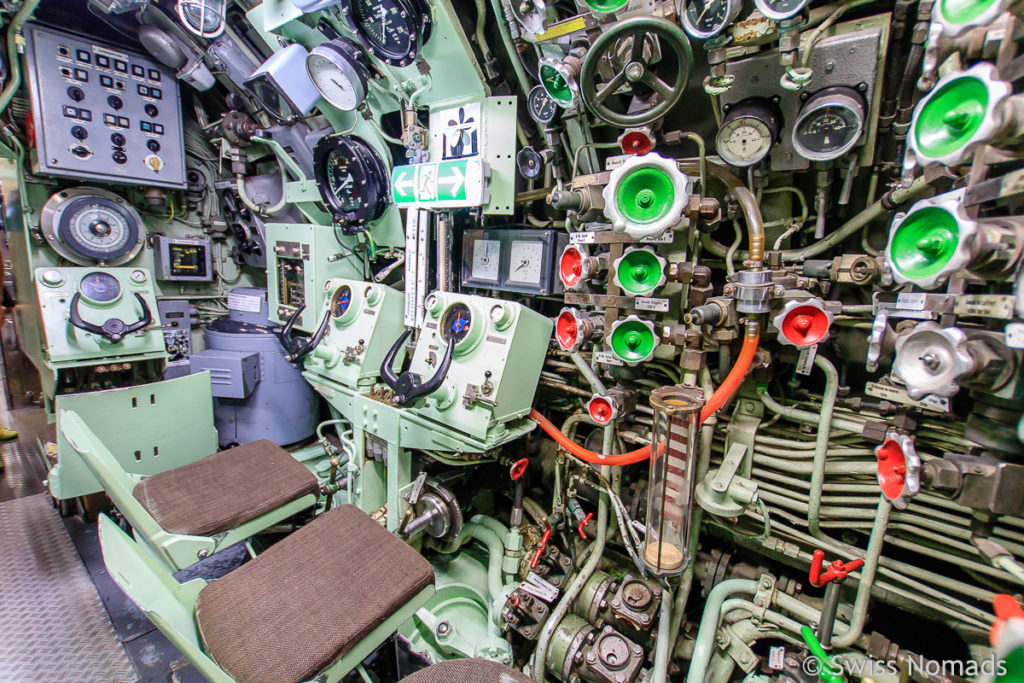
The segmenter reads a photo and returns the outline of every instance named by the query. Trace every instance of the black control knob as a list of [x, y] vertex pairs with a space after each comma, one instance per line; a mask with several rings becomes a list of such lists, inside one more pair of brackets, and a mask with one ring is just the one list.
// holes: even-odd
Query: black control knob
[[85, 93], [80, 87], [76, 86], [70, 86], [67, 90], [67, 94], [70, 99], [76, 102], [81, 102], [85, 97]]
[[121, 109], [124, 105], [123, 100], [119, 96], [111, 95], [107, 97], [107, 102], [110, 107], [116, 111]]
[[76, 125], [71, 128], [71, 134], [75, 139], [80, 140], [84, 140], [88, 137], [88, 133], [87, 129], [80, 125]]
[[119, 164], [123, 164], [127, 162], [127, 155], [122, 151], [118, 150], [113, 152], [112, 157], [113, 161]]
[[118, 147], [123, 147], [126, 143], [126, 138], [122, 133], [116, 132], [111, 134], [111, 140], [112, 144]]
[[151, 139], [146, 142], [147, 147], [151, 152], [155, 153], [160, 151], [161, 147], [160, 143], [157, 140]]
[[151, 118], [156, 118], [159, 114], [159, 110], [156, 105], [151, 103], [147, 103], [144, 107], [145, 114]]
[[75, 145], [71, 150], [72, 154], [77, 157], [83, 159], [87, 158], [91, 155], [91, 151], [87, 147], [80, 145]]

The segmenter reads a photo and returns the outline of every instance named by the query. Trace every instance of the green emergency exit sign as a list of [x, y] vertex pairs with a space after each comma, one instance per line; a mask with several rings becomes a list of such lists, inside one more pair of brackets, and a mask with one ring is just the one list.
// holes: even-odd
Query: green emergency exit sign
[[480, 206], [487, 202], [487, 186], [488, 166], [479, 156], [469, 158], [394, 167], [391, 179], [392, 200], [399, 206], [415, 206], [421, 208], [451, 208]]

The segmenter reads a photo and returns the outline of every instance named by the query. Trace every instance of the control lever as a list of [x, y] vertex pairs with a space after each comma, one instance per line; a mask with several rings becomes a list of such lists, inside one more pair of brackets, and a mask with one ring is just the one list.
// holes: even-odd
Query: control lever
[[400, 406], [405, 406], [417, 398], [431, 394], [441, 386], [447, 374], [453, 358], [455, 342], [449, 341], [442, 360], [433, 376], [424, 383], [419, 375], [406, 370], [397, 376], [392, 368], [393, 361], [412, 333], [412, 329], [408, 327], [391, 348], [382, 363], [380, 373], [383, 380], [394, 392], [393, 402]]
[[152, 317], [151, 312], [143, 297], [138, 293], [134, 294], [142, 309], [143, 315], [139, 320], [131, 324], [127, 324], [119, 318], [110, 318], [101, 325], [95, 325], [84, 320], [80, 315], [78, 305], [81, 297], [81, 293], [75, 293], [70, 303], [69, 318], [72, 325], [85, 331], [100, 335], [114, 343], [120, 343], [124, 337], [146, 327], [152, 323]]
[[317, 347], [322, 340], [326, 333], [330, 316], [330, 310], [325, 311], [324, 317], [315, 333], [310, 337], [300, 339], [291, 336], [291, 332], [295, 323], [306, 307], [303, 303], [296, 310], [289, 318], [284, 327], [274, 332], [287, 353], [285, 360], [292, 362], [302, 359]]
[[863, 559], [855, 559], [845, 563], [837, 559], [830, 564], [825, 572], [821, 572], [825, 554], [822, 549], [814, 549], [809, 577], [810, 583], [816, 587], [826, 586], [822, 604], [821, 617], [819, 621], [817, 637], [821, 648], [828, 651], [831, 647], [831, 639], [840, 596], [841, 584], [850, 572], [865, 564]]

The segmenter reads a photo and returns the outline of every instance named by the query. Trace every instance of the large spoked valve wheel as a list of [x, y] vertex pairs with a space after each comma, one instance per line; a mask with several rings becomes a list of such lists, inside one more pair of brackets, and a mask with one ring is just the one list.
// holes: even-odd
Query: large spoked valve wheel
[[[662, 117], [676, 105], [682, 95], [692, 70], [693, 54], [688, 38], [681, 28], [667, 19], [651, 16], [637, 16], [621, 22], [598, 38], [587, 53], [581, 68], [580, 85], [585, 105], [593, 115], [609, 124], [624, 127], [642, 126]], [[636, 97], [648, 106], [637, 107], [632, 101]], [[660, 58], [655, 61], [652, 56], [660, 53]]]

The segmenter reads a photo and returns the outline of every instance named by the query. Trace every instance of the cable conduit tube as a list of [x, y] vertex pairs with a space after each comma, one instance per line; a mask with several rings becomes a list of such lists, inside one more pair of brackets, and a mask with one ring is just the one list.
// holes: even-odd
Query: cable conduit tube
[[[700, 419], [703, 423], [722, 406], [735, 392], [742, 383], [753, 360], [758, 345], [760, 328], [757, 322], [748, 322], [742, 348], [735, 364], [722, 384], [714, 393], [702, 409]], [[614, 455], [602, 455], [589, 450], [573, 442], [537, 410], [532, 409], [529, 415], [540, 427], [564, 449], [576, 457], [592, 464], [615, 466], [634, 464], [650, 458], [650, 445], [626, 453]]]

